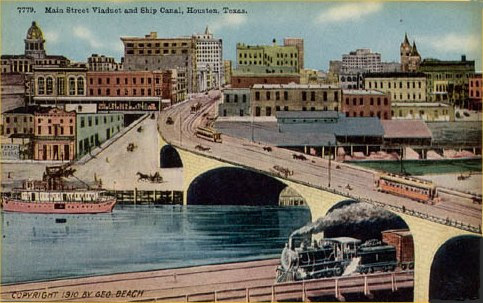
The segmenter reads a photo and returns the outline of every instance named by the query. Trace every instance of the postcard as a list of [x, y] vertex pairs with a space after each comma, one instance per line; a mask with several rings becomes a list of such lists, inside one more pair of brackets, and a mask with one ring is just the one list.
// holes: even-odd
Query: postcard
[[482, 210], [482, 4], [477, 1], [278, 1], [1, 1], [1, 273], [1, 302], [219, 302], [335, 302], [433, 302], [441, 300], [480, 300], [480, 257]]

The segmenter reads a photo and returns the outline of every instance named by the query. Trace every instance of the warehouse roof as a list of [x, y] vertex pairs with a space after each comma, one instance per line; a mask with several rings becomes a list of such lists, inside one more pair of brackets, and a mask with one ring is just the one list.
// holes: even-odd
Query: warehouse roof
[[420, 120], [382, 120], [381, 123], [384, 130], [384, 138], [432, 138], [432, 134], [430, 130], [424, 121]]
[[369, 137], [381, 137], [385, 134], [380, 121], [377, 117], [351, 117], [339, 116], [336, 122], [322, 123], [279, 123], [281, 132], [305, 134], [310, 133], [321, 133], [334, 134], [335, 136], [360, 137], [366, 136]]

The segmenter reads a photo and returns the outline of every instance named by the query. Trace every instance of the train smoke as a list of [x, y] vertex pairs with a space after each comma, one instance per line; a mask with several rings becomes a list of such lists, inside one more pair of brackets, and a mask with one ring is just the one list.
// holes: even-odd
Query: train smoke
[[322, 232], [327, 228], [348, 224], [354, 224], [366, 222], [373, 222], [379, 220], [389, 220], [397, 217], [390, 212], [367, 203], [354, 203], [334, 210], [326, 216], [318, 219], [314, 222], [308, 224], [293, 232], [290, 237], [297, 236], [301, 236], [309, 234], [314, 234]]

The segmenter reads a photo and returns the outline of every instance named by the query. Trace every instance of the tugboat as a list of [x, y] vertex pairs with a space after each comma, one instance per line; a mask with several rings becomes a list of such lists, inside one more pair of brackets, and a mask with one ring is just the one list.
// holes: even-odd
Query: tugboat
[[42, 180], [27, 180], [23, 182], [22, 188], [15, 188], [11, 196], [2, 198], [2, 206], [4, 211], [12, 212], [33, 213], [60, 214], [85, 214], [104, 213], [111, 212], [116, 203], [116, 198], [106, 194], [106, 191], [99, 188], [95, 189], [88, 187], [85, 189], [74, 188], [65, 184], [63, 178], [73, 176], [75, 169], [65, 166], [56, 166], [46, 167]]

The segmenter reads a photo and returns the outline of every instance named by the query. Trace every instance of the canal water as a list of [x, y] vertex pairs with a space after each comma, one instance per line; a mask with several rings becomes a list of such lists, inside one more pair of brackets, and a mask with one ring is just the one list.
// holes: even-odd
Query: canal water
[[112, 213], [91, 215], [51, 215], [11, 213], [1, 212], [2, 236], [2, 247], [1, 278], [2, 284], [53, 279], [161, 269], [279, 257], [290, 233], [312, 220], [308, 208], [298, 207], [219, 206], [189, 206], [117, 205]]

